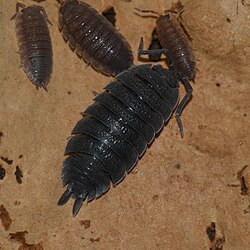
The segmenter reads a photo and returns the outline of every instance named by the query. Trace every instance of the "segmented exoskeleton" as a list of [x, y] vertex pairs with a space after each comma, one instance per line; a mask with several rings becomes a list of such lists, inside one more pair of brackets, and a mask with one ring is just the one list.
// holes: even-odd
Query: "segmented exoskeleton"
[[[164, 125], [169, 119], [177, 106], [179, 98], [179, 79], [183, 82], [187, 90], [186, 94], [176, 109], [176, 116], [182, 135], [183, 130], [180, 118], [181, 111], [192, 92], [192, 88], [187, 79], [181, 75], [177, 76], [174, 68], [165, 69], [160, 65], [144, 64], [146, 65], [134, 66], [116, 76], [114, 80], [105, 87], [105, 91], [95, 97], [95, 102], [86, 109], [83, 113], [83, 117], [76, 125], [72, 132], [72, 136], [68, 142], [65, 151], [66, 158], [63, 164], [62, 173], [63, 186], [67, 185], [67, 189], [59, 199], [58, 204], [62, 205], [68, 201], [71, 196], [75, 199], [73, 210], [73, 215], [77, 214], [84, 200], [90, 201], [100, 196], [108, 190], [111, 182], [115, 187], [135, 165], [139, 158], [143, 153]], [[152, 51], [143, 50], [142, 40], [138, 52], [141, 54], [154, 53]], [[167, 50], [161, 50], [168, 55]]]
[[158, 37], [160, 44], [162, 48], [168, 49], [170, 55], [172, 60], [172, 62], [175, 66], [176, 70], [184, 75], [190, 80], [194, 80], [196, 73], [196, 65], [194, 53], [188, 37], [185, 30], [183, 28], [177, 18], [173, 16], [174, 14], [170, 15], [169, 13], [179, 13], [173, 10], [166, 10], [164, 15], [160, 15], [156, 12], [151, 10], [143, 10], [136, 8], [137, 11], [156, 14], [158, 15], [156, 22], [156, 34]]
[[[15, 17], [16, 30], [22, 67], [30, 80], [34, 85], [38, 87], [42, 87], [47, 91], [47, 85], [50, 79], [52, 71], [52, 47], [50, 35], [47, 23], [48, 21], [50, 23], [43, 7], [35, 5], [30, 6], [26, 7], [20, 3], [16, 3], [16, 14], [11, 18], [14, 19]], [[18, 11], [20, 7], [22, 10]]]
[[63, 36], [73, 50], [81, 57], [82, 57], [96, 69], [108, 75], [116, 75], [133, 65], [133, 57], [130, 45], [127, 41], [106, 18], [88, 4], [84, 2], [76, 0], [68, 0], [62, 1], [59, 13], [59, 28], [62, 32]]

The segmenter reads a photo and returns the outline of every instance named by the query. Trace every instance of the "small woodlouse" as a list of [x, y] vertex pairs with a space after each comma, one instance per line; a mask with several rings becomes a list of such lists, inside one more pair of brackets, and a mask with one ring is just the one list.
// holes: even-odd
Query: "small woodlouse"
[[[30, 80], [34, 85], [38, 87], [42, 87], [47, 91], [47, 85], [51, 77], [53, 60], [52, 57], [52, 45], [49, 31], [48, 27], [47, 22], [51, 24], [48, 19], [47, 15], [43, 7], [35, 5], [30, 6], [26, 7], [20, 3], [16, 3], [16, 13], [11, 19], [15, 18], [16, 30], [17, 37], [21, 60], [22, 67]], [[22, 8], [21, 12], [18, 8]]]
[[196, 65], [195, 58], [192, 47], [188, 38], [184, 30], [181, 26], [179, 21], [176, 18], [169, 14], [170, 12], [175, 13], [179, 13], [173, 10], [167, 10], [164, 15], [160, 15], [156, 12], [151, 10], [143, 10], [136, 8], [140, 12], [157, 14], [158, 16], [156, 23], [156, 31], [161, 47], [169, 50], [172, 61], [175, 65], [175, 68], [186, 76], [189, 78], [187, 79], [194, 81], [196, 73]]
[[[181, 132], [183, 132], [180, 117], [181, 112], [187, 100], [192, 92], [192, 88], [186, 77], [177, 79], [175, 70], [171, 67], [165, 70], [161, 65], [144, 64], [146, 65], [133, 66], [116, 76], [114, 80], [105, 87], [105, 91], [95, 97], [95, 102], [86, 109], [83, 113], [83, 118], [77, 123], [72, 132], [72, 136], [68, 142], [65, 151], [67, 157], [64, 161], [62, 171], [62, 178], [63, 186], [67, 186], [66, 190], [58, 201], [58, 205], [63, 205], [69, 200], [71, 196], [75, 199], [73, 210], [73, 216], [77, 214], [84, 200], [91, 201], [108, 191], [111, 181], [114, 187], [130, 172], [151, 142], [169, 119], [176, 107], [176, 116]], [[179, 99], [179, 79], [184, 83], [187, 93], [177, 107]], [[145, 54], [153, 52], [151, 51], [143, 50], [143, 43], [141, 42], [138, 52]]]
[[107, 75], [116, 75], [133, 65], [133, 57], [130, 45], [127, 41], [106, 18], [88, 4], [84, 2], [76, 0], [67, 0], [62, 2], [59, 12], [59, 28], [62, 32], [64, 39], [68, 41], [70, 48], [96, 69]]

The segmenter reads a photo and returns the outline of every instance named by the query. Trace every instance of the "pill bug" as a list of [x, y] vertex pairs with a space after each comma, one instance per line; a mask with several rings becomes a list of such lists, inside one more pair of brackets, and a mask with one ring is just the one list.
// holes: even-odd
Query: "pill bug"
[[[52, 57], [52, 45], [49, 31], [47, 23], [50, 23], [48, 19], [47, 15], [43, 7], [35, 5], [29, 6], [27, 7], [20, 3], [16, 3], [16, 14], [10, 19], [15, 19], [16, 31], [22, 67], [30, 80], [37, 88], [42, 87], [47, 91], [47, 85], [51, 77], [53, 60]], [[20, 10], [18, 9], [23, 8]]]
[[59, 11], [59, 28], [62, 33], [64, 38], [68, 43], [72, 50], [76, 52], [78, 56], [82, 57], [82, 58], [96, 69], [107, 75], [116, 75], [133, 65], [133, 57], [130, 45], [126, 40], [107, 19], [88, 4], [84, 2], [76, 0], [67, 0], [62, 2]]
[[137, 8], [135, 9], [141, 12], [157, 14], [158, 16], [156, 23], [156, 31], [161, 47], [169, 50], [171, 57], [176, 69], [181, 72], [189, 78], [187, 79], [194, 81], [196, 73], [196, 65], [194, 53], [186, 32], [181, 24], [173, 14], [178, 14], [180, 15], [183, 10], [178, 10], [178, 12], [172, 9], [166, 10], [164, 15], [160, 15], [156, 12], [151, 10], [142, 10]]
[[[116, 76], [114, 80], [105, 87], [105, 91], [95, 97], [95, 102], [86, 109], [83, 113], [83, 118], [76, 125], [72, 131], [72, 135], [67, 144], [65, 151], [66, 158], [63, 163], [62, 174], [62, 178], [63, 186], [68, 186], [66, 190], [58, 201], [58, 205], [64, 205], [72, 196], [75, 200], [73, 207], [73, 216], [77, 214], [84, 200], [91, 201], [108, 191], [111, 181], [114, 187], [130, 172], [151, 142], [169, 119], [176, 107], [176, 117], [181, 130], [182, 130], [180, 115], [184, 105], [192, 92], [192, 88], [186, 77], [177, 79], [175, 71], [171, 68], [165, 69], [160, 65], [144, 64], [146, 65], [133, 66]], [[177, 108], [179, 97], [179, 79], [183, 82], [187, 92]], [[139, 52], [146, 54], [148, 51], [142, 49], [143, 45], [141, 41]]]

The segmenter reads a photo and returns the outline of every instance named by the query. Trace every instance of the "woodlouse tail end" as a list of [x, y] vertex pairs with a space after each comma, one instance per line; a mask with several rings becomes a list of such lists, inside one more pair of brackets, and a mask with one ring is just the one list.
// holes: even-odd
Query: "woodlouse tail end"
[[59, 200], [58, 199], [57, 205], [60, 206], [64, 205], [70, 198], [72, 194], [73, 193], [71, 189], [67, 189], [62, 195]]
[[36, 84], [36, 88], [38, 91], [40, 87], [41, 89], [41, 87], [47, 92], [48, 92], [47, 85], [45, 84], [39, 85], [41, 84]]
[[47, 85], [42, 85], [42, 88], [47, 92], [48, 92]]
[[82, 205], [84, 198], [76, 198], [74, 203], [72, 211], [72, 212], [74, 218], [78, 213]]

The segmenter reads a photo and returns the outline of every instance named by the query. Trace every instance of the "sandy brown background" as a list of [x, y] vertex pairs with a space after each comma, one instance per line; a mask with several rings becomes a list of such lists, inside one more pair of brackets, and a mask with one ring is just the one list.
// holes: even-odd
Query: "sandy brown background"
[[[16, 0], [0, 0], [0, 130], [3, 134], [0, 138], [0, 156], [13, 160], [11, 165], [0, 159], [0, 163], [6, 171], [5, 178], [0, 181], [0, 249], [176, 249], [216, 249], [216, 244], [224, 250], [250, 250], [250, 197], [241, 193], [241, 175], [245, 178], [246, 186], [250, 187], [250, 166], [240, 173], [243, 167], [250, 164], [249, 148], [250, 144], [249, 130], [250, 104], [250, 6], [243, 5], [240, 0], [183, 0], [185, 7], [183, 22], [193, 40], [198, 70], [192, 100], [186, 107], [182, 115], [185, 132], [185, 138], [181, 139], [175, 119], [171, 120], [131, 173], [124, 181], [101, 198], [82, 207], [77, 217], [71, 217], [72, 200], [62, 207], [57, 207], [56, 203], [63, 190], [61, 186], [60, 174], [66, 140], [75, 124], [80, 118], [80, 112], [92, 103], [93, 96], [92, 91], [100, 92], [112, 78], [107, 77], [89, 67], [72, 52], [62, 38], [57, 27], [58, 2], [52, 0], [41, 3], [45, 8], [53, 25], [50, 29], [53, 44], [54, 60], [53, 74], [46, 93], [43, 89], [37, 90], [28, 80], [20, 65], [14, 23], [10, 18], [14, 13]], [[161, 0], [103, 1], [87, 0], [100, 11], [109, 5], [113, 5], [117, 13], [117, 27], [125, 36], [131, 44], [135, 54], [140, 36], [145, 37], [145, 44], [149, 43], [151, 32], [155, 24], [155, 19], [140, 17], [132, 13], [135, 7], [153, 9], [161, 12], [171, 6], [171, 1]], [[209, 240], [205, 230], [212, 222], [216, 223], [216, 237], [213, 243]], [[17, 165], [21, 168], [23, 175], [22, 184], [18, 184], [14, 175]], [[32, 4], [35, 2], [25, 0], [21, 3]]]

